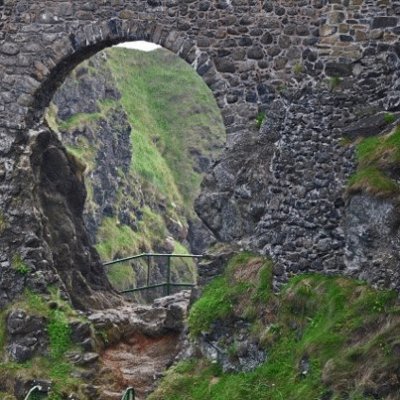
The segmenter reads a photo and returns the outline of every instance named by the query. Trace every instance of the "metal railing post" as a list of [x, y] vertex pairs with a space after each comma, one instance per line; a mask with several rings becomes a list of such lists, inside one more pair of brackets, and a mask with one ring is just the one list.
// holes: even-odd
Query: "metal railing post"
[[167, 295], [170, 295], [171, 281], [171, 255], [168, 255], [167, 260]]
[[[39, 385], [37, 385], [30, 389], [26, 396], [24, 400], [33, 400], [34, 398], [38, 398], [38, 395], [45, 393], [43, 388]], [[41, 397], [43, 397], [42, 395]]]
[[133, 387], [128, 387], [130, 388], [127, 388], [122, 397], [122, 400], [135, 400], [135, 391]]
[[150, 286], [150, 257], [151, 256], [147, 255], [147, 281], [146, 279], [147, 283], [146, 286]]

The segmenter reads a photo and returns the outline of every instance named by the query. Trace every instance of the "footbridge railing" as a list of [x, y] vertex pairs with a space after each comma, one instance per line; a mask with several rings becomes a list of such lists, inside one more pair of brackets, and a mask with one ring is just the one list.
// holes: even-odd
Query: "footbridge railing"
[[[194, 259], [199, 259], [203, 257], [202, 255], [186, 254], [173, 254], [151, 253], [143, 253], [141, 254], [127, 257], [103, 263], [105, 267], [109, 268], [115, 265], [131, 261], [145, 261], [146, 269], [146, 284], [139, 287], [121, 290], [120, 293], [132, 293], [158, 288], [165, 288], [166, 293], [167, 295], [171, 294], [171, 289], [177, 287], [186, 287], [190, 288], [195, 286], [197, 282], [173, 282], [172, 275], [172, 260], [177, 259], [189, 258]], [[156, 259], [160, 260], [165, 259], [165, 281], [158, 283], [152, 283], [151, 280], [152, 259]]]
[[135, 392], [134, 388], [130, 387], [125, 391], [125, 393], [123, 395], [121, 400], [135, 400]]
[[[43, 388], [41, 385], [37, 385], [32, 388], [29, 391], [26, 396], [24, 400], [43, 400], [48, 398], [49, 393], [48, 388]], [[125, 391], [122, 396], [121, 400], [135, 400], [135, 391], [133, 387], [128, 387]]]
[[46, 399], [48, 396], [48, 389], [41, 386], [42, 385], [37, 385], [33, 387], [29, 390], [29, 391], [24, 399], [25, 400], [39, 400]]

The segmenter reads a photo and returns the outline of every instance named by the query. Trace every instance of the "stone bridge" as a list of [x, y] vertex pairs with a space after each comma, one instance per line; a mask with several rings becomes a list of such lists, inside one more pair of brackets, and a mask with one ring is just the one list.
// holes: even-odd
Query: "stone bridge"
[[[61, 278], [67, 290], [74, 288], [74, 302], [81, 306], [118, 301], [102, 294], [109, 289], [97, 255], [88, 242], [81, 216], [85, 194], [80, 170], [42, 121], [44, 111], [55, 91], [69, 72], [79, 63], [105, 47], [129, 40], [146, 40], [162, 45], [190, 63], [214, 93], [225, 122], [228, 148], [225, 157], [206, 181], [198, 207], [206, 223], [223, 240], [238, 240], [255, 233], [256, 239], [248, 241], [258, 249], [282, 260], [275, 271], [283, 276], [289, 271], [312, 269], [330, 271], [341, 269], [346, 245], [340, 226], [343, 215], [343, 186], [353, 167], [351, 151], [343, 150], [339, 145], [344, 126], [372, 110], [395, 110], [398, 106], [397, 75], [400, 2], [352, 0], [129, 0], [69, 1], [0, 0], [0, 307], [14, 298], [25, 286], [42, 287]], [[266, 110], [272, 124], [259, 135], [254, 123], [258, 111]], [[343, 79], [342, 91], [332, 93], [332, 83]], [[26, 264], [30, 272], [28, 277], [17, 272], [20, 264]], [[316, 262], [320, 254], [325, 262]]]

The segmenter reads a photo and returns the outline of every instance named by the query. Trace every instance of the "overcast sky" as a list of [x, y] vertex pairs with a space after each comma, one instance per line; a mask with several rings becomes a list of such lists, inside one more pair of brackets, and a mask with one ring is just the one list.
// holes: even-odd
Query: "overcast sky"
[[116, 47], [122, 47], [130, 49], [135, 49], [148, 52], [156, 49], [162, 47], [156, 44], [144, 41], [135, 41], [133, 42], [126, 42], [118, 44]]

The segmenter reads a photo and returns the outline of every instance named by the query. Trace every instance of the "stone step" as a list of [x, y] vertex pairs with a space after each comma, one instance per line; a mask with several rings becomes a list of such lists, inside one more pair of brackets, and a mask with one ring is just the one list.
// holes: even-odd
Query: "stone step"
[[100, 396], [100, 400], [121, 400], [123, 393], [110, 391], [108, 390], [104, 390]]

